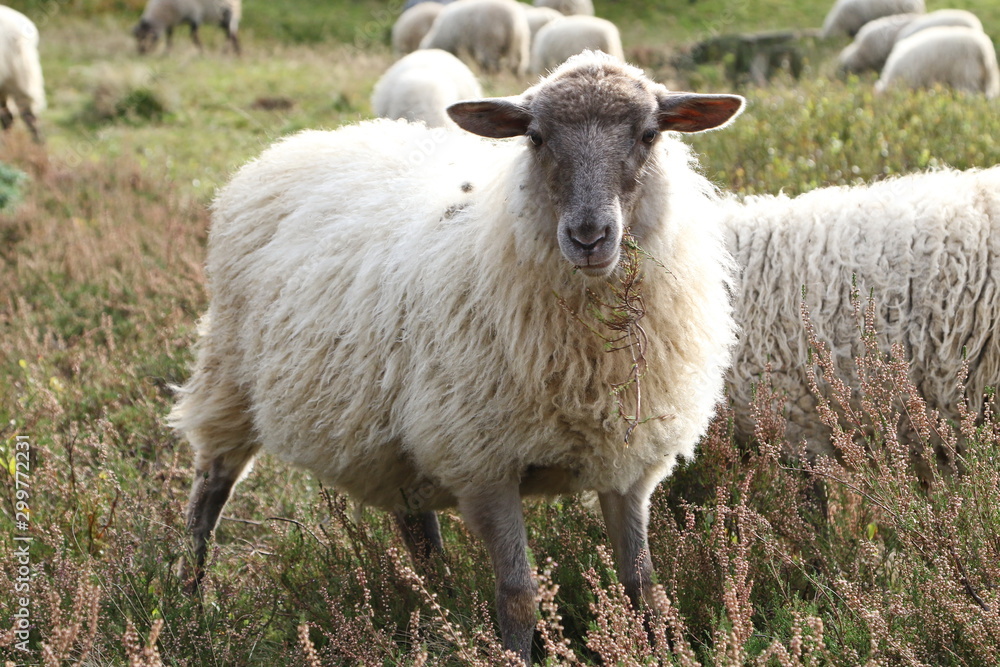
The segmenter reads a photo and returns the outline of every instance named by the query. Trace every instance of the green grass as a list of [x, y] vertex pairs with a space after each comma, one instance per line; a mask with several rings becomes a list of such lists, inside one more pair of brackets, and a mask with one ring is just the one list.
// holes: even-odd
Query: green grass
[[[392, 17], [389, 2], [246, 2], [241, 59], [223, 52], [221, 31], [204, 28], [205, 54], [195, 52], [180, 29], [172, 54], [138, 58], [128, 32], [143, 8], [137, 0], [50, 0], [13, 4], [39, 19], [49, 108], [39, 119], [47, 144], [36, 147], [21, 124], [0, 138], [4, 167], [18, 169], [19, 204], [0, 214], [0, 464], [8, 470], [21, 434], [31, 441], [32, 630], [28, 655], [14, 650], [7, 606], [0, 606], [0, 660], [58, 664], [124, 665], [162, 621], [156, 645], [165, 664], [308, 664], [298, 628], [303, 623], [324, 664], [414, 664], [427, 652], [429, 664], [497, 664], [492, 621], [492, 578], [484, 550], [453, 512], [442, 517], [448, 551], [446, 585], [432, 588], [448, 615], [414, 581], [388, 517], [368, 509], [358, 524], [348, 500], [320, 487], [310, 476], [265, 459], [238, 488], [218, 533], [202, 604], [185, 594], [174, 571], [186, 551], [182, 515], [192, 474], [189, 448], [163, 426], [173, 386], [187, 377], [197, 318], [206, 305], [203, 266], [209, 201], [233, 170], [280, 137], [304, 128], [332, 128], [370, 116], [369, 91], [391, 59], [385, 42]], [[601, 520], [583, 498], [528, 504], [528, 531], [537, 566], [548, 571], [560, 620], [545, 614], [548, 632], [565, 635], [575, 656], [587, 664], [602, 660], [602, 637], [611, 637], [639, 660], [660, 649], [663, 662], [681, 664], [684, 646], [703, 664], [734, 665], [793, 649], [804, 636], [803, 656], [780, 664], [908, 664], [907, 649], [925, 664], [983, 665], [1000, 649], [1000, 630], [968, 593], [956, 571], [995, 609], [1000, 525], [995, 434], [966, 424], [968, 474], [944, 481], [929, 495], [873, 457], [870, 470], [837, 472], [826, 519], [817, 509], [808, 476], [777, 458], [780, 443], [733, 444], [724, 413], [705, 439], [698, 461], [682, 469], [656, 494], [651, 525], [653, 560], [671, 603], [661, 616], [670, 644], [650, 647], [614, 588]], [[751, 106], [731, 128], [689, 138], [711, 179], [734, 192], [801, 192], [824, 185], [864, 181], [946, 164], [962, 168], [1000, 164], [1000, 122], [994, 102], [941, 90], [872, 96], [873, 76], [840, 80], [831, 76], [838, 42], [815, 47], [801, 81], [780, 77], [764, 88], [743, 88]], [[607, 0], [597, 8], [622, 26], [626, 47], [673, 87], [731, 91], [720, 65], [678, 74], [669, 58], [688, 44], [720, 32], [820, 26], [828, 3], [706, 0], [651, 3]], [[15, 587], [14, 476], [0, 469], [0, 601]], [[978, 0], [958, 5], [976, 10], [995, 40], [1000, 34], [1000, 5]], [[514, 94], [531, 82], [507, 75], [483, 82], [489, 94]], [[926, 558], [926, 543], [952, 559]], [[141, 638], [124, 641], [132, 624]]]

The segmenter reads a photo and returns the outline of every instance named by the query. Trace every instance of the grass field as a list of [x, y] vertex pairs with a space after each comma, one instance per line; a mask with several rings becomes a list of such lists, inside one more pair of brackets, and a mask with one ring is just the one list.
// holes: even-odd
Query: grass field
[[[493, 585], [484, 550], [454, 513], [443, 513], [448, 573], [440, 589], [418, 580], [386, 515], [367, 509], [359, 523], [345, 497], [265, 457], [239, 486], [220, 527], [201, 601], [186, 595], [174, 571], [186, 548], [182, 516], [191, 477], [191, 452], [161, 422], [171, 403], [170, 386], [186, 379], [197, 318], [206, 305], [203, 266], [209, 201], [233, 170], [282, 136], [304, 128], [331, 128], [370, 116], [370, 88], [392, 60], [386, 42], [397, 0], [246, 1], [242, 58], [221, 52], [222, 32], [204, 27], [205, 53], [196, 53], [180, 29], [172, 54], [138, 58], [128, 33], [144, 4], [136, 0], [48, 0], [12, 3], [39, 23], [49, 108], [39, 117], [46, 144], [35, 146], [20, 123], [0, 138], [0, 203], [13, 191], [18, 201], [0, 212], [0, 464], [0, 659], [19, 665], [302, 665], [501, 664], [492, 618]], [[583, 499], [528, 504], [529, 539], [543, 582], [543, 611], [535, 658], [543, 664], [1000, 665], [1000, 461], [993, 417], [953, 427], [964, 440], [964, 472], [927, 489], [872, 445], [860, 470], [834, 469], [825, 516], [811, 502], [813, 479], [781, 458], [773, 398], [760, 391], [761, 442], [734, 444], [723, 409], [696, 459], [667, 482], [655, 497], [651, 534], [652, 557], [666, 594], [650, 638], [614, 583], [601, 519]], [[843, 40], [813, 47], [802, 79], [779, 75], [766, 87], [743, 87], [749, 110], [727, 130], [690, 139], [709, 177], [733, 192], [798, 192], [830, 184], [860, 182], [937, 166], [984, 167], [1000, 163], [1000, 116], [996, 102], [940, 90], [872, 95], [873, 76], [836, 79], [831, 64]], [[603, 1], [597, 11], [621, 25], [627, 51], [672, 85], [707, 91], [732, 90], [720, 64], [680, 73], [669, 65], [671, 56], [701, 38], [732, 31], [819, 27], [830, 3], [739, 0]], [[952, 3], [976, 12], [996, 42], [1000, 36], [1000, 5], [989, 0]], [[511, 94], [531, 83], [508, 75], [483, 81], [489, 94]], [[15, 631], [24, 608], [31, 622], [25, 645]], [[30, 454], [19, 494], [15, 476], [22, 451]], [[14, 518], [29, 509], [26, 531]]]

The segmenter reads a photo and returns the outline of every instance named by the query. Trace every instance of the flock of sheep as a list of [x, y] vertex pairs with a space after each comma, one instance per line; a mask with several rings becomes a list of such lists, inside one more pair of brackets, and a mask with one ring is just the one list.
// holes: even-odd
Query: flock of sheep
[[[416, 560], [432, 558], [442, 547], [435, 510], [455, 506], [486, 545], [496, 574], [497, 618], [504, 645], [529, 662], [536, 587], [527, 555], [521, 496], [597, 491], [625, 591], [636, 605], [653, 594], [647, 532], [649, 496], [680, 458], [690, 457], [725, 394], [734, 405], [738, 437], [752, 437], [751, 388], [770, 364], [775, 388], [788, 399], [789, 437], [805, 439], [816, 454], [831, 450], [804, 373], [809, 354], [799, 315], [803, 291], [818, 335], [848, 360], [859, 344], [849, 295], [872, 288], [881, 302], [874, 325], [885, 339], [905, 342], [915, 381], [930, 405], [954, 416], [956, 374], [964, 359], [969, 365], [969, 397], [977, 408], [986, 387], [1000, 382], [1000, 195], [1000, 168], [915, 174], [864, 187], [822, 188], [793, 199], [778, 195], [742, 199], [716, 192], [676, 134], [723, 128], [743, 111], [742, 97], [672, 92], [623, 62], [617, 29], [593, 16], [589, 0], [565, 1], [571, 17], [508, 0], [459, 0], [445, 5], [425, 1], [406, 10], [393, 31], [393, 46], [402, 57], [380, 78], [372, 103], [381, 118], [326, 132], [304, 132], [278, 142], [240, 170], [215, 198], [208, 250], [209, 309], [202, 321], [195, 365], [168, 419], [197, 454], [187, 523], [194, 539], [193, 581], [200, 577], [210, 537], [233, 488], [261, 449], [305, 469], [364, 503], [392, 511]], [[846, 68], [883, 67], [881, 86], [906, 76], [900, 62], [941, 38], [983, 45], [981, 26], [962, 11], [922, 15], [911, 1], [902, 17], [858, 12], [859, 0], [840, 0], [823, 29], [857, 33], [841, 58]], [[621, 303], [623, 281], [641, 288], [642, 310], [625, 338], [609, 346], [587, 323], [597, 303]], [[175, 0], [151, 0], [135, 35], [147, 44], [179, 22], [217, 21], [237, 48], [238, 0], [226, 12], [179, 18], [163, 9]], [[552, 71], [519, 96], [486, 99], [463, 58], [488, 71]], [[20, 31], [0, 30], [0, 44], [37, 49], [37, 32], [23, 16], [7, 9], [0, 18]], [[30, 128], [37, 98], [14, 98]]]

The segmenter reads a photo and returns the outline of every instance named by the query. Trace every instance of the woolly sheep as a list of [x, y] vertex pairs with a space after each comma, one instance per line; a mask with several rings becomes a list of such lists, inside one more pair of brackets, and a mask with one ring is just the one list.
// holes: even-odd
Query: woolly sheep
[[595, 13], [592, 0], [535, 0], [534, 5], [540, 7], [546, 7], [554, 9], [565, 15], [588, 15], [593, 16]]
[[820, 35], [823, 39], [842, 34], [846, 34], [853, 37], [860, 29], [864, 25], [870, 21], [884, 16], [907, 13], [925, 13], [925, 0], [838, 0], [827, 14]]
[[876, 92], [884, 92], [887, 88], [897, 85], [905, 85], [911, 88], [930, 87], [936, 84], [946, 85], [958, 90], [984, 94], [988, 98], [994, 98], [1000, 95], [1000, 76], [995, 49], [990, 38], [981, 31], [966, 27], [930, 27], [897, 42], [890, 54], [875, 87]]
[[[442, 548], [434, 510], [454, 505], [487, 546], [497, 579], [498, 622], [504, 645], [528, 661], [536, 611], [520, 496], [597, 490], [622, 581], [634, 603], [653, 592], [646, 534], [649, 495], [680, 457], [689, 457], [712, 417], [735, 336], [728, 291], [731, 264], [717, 229], [705, 222], [715, 201], [714, 190], [693, 168], [687, 147], [664, 131], [696, 132], [724, 125], [743, 108], [740, 96], [672, 93], [634, 68], [603, 54], [587, 53], [572, 59], [521, 96], [462, 102], [449, 108], [454, 122], [489, 141], [458, 132], [434, 135], [420, 124], [376, 120], [330, 132], [305, 132], [281, 141], [242, 169], [216, 197], [206, 263], [211, 303], [204, 319], [193, 373], [169, 419], [196, 450], [196, 471], [188, 513], [198, 574], [205, 558], [206, 542], [234, 485], [260, 448], [314, 472], [319, 479], [369, 505], [394, 510], [415, 557], [429, 556]], [[624, 230], [659, 262], [642, 263], [644, 353], [641, 406], [625, 406], [626, 414], [658, 416], [631, 429], [611, 388], [629, 377], [635, 363], [628, 349], [611, 350], [585, 323], [595, 298], [608, 299], [623, 276], [621, 260]], [[416, 159], [401, 162], [399, 153], [417, 149]]]
[[537, 7], [521, 3], [528, 21], [532, 42], [537, 33], [542, 27], [550, 22], [563, 16], [559, 11], [548, 7]]
[[391, 40], [393, 51], [398, 55], [404, 55], [412, 52], [419, 48], [421, 40], [426, 36], [434, 22], [442, 10], [444, 5], [440, 3], [427, 1], [417, 4], [403, 12], [392, 27]]
[[388, 69], [375, 85], [372, 97], [372, 105], [374, 113], [383, 118], [422, 121], [430, 127], [446, 127], [457, 129], [445, 110], [454, 102], [482, 97], [482, 91], [476, 78], [466, 65], [450, 53], [437, 49], [427, 49], [413, 52], [399, 60]]
[[922, 30], [933, 27], [954, 26], [964, 26], [982, 32], [983, 28], [981, 21], [976, 15], [968, 11], [956, 9], [942, 9], [917, 17], [900, 31], [896, 41], [904, 39]]
[[949, 418], [958, 420], [956, 383], [963, 359], [969, 359], [968, 397], [974, 410], [981, 410], [984, 388], [1000, 383], [1000, 201], [1000, 167], [976, 171], [943, 170], [904, 176], [865, 186], [821, 188], [793, 198], [781, 195], [727, 200], [723, 221], [730, 249], [743, 272], [736, 298], [736, 315], [743, 332], [727, 384], [734, 406], [736, 431], [743, 438], [754, 434], [751, 413], [752, 387], [769, 363], [774, 390], [786, 397], [788, 442], [806, 441], [809, 454], [831, 454], [830, 431], [820, 421], [805, 375], [809, 349], [800, 315], [802, 291], [818, 338], [829, 345], [841, 377], [851, 386], [859, 386], [853, 358], [862, 348], [849, 297], [855, 280], [862, 299], [873, 291], [878, 308], [876, 327], [883, 350], [893, 341], [905, 344], [912, 380], [931, 406]]
[[534, 73], [541, 73], [557, 66], [568, 58], [585, 50], [599, 50], [619, 59], [625, 59], [618, 29], [614, 24], [607, 20], [591, 16], [567, 16], [551, 22], [542, 27], [536, 35], [532, 45], [530, 70]]
[[[0, 123], [5, 131], [12, 126], [16, 110], [37, 142], [41, 139], [36, 122], [38, 113], [46, 108], [43, 76], [38, 53], [39, 33], [34, 23], [23, 14], [11, 8], [0, 5]], [[11, 102], [17, 109], [11, 109]]]
[[445, 7], [421, 43], [420, 48], [440, 48], [464, 59], [470, 59], [487, 72], [496, 72], [505, 67], [520, 75], [525, 73], [530, 52], [530, 31], [525, 14], [514, 0], [458, 0]]
[[240, 48], [237, 33], [242, 11], [241, 0], [149, 0], [139, 22], [133, 29], [133, 35], [136, 39], [139, 52], [146, 53], [153, 49], [160, 36], [165, 34], [167, 47], [171, 46], [172, 33], [175, 27], [183, 23], [190, 25], [192, 41], [200, 51], [202, 47], [198, 32], [199, 26], [204, 23], [217, 24], [226, 32], [227, 38], [235, 53], [239, 54]]
[[407, 0], [404, 5], [403, 8], [404, 11], [409, 9], [419, 4], [430, 2], [437, 4], [449, 4], [455, 0]]
[[852, 43], [846, 46], [839, 55], [839, 65], [845, 72], [860, 72], [868, 70], [881, 70], [900, 32], [920, 14], [908, 13], [884, 16], [865, 23], [857, 33]]

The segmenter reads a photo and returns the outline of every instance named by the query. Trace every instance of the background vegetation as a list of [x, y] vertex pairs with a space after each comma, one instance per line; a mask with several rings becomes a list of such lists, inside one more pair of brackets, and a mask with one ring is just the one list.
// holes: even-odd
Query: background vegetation
[[[18, 124], [0, 142], [0, 335], [0, 604], [0, 659], [22, 663], [105, 665], [502, 664], [491, 621], [492, 583], [485, 552], [454, 514], [443, 515], [448, 573], [427, 585], [413, 571], [385, 515], [357, 508], [310, 478], [264, 458], [238, 489], [219, 530], [202, 599], [185, 596], [174, 570], [185, 551], [182, 511], [191, 475], [189, 449], [162, 426], [172, 384], [184, 381], [197, 317], [206, 304], [202, 268], [210, 196], [235, 168], [281, 136], [306, 127], [332, 127], [370, 116], [369, 90], [391, 60], [385, 42], [398, 8], [397, 0], [246, 1], [242, 59], [221, 52], [221, 31], [204, 28], [205, 54], [194, 52], [181, 29], [172, 54], [138, 58], [127, 32], [142, 11], [139, 0], [40, 0], [12, 3], [38, 22], [50, 109], [40, 117], [47, 144], [36, 147]], [[669, 480], [654, 498], [652, 556], [666, 593], [648, 630], [628, 609], [610, 568], [601, 518], [583, 498], [528, 504], [530, 545], [543, 580], [543, 614], [535, 658], [546, 664], [1000, 665], [1000, 460], [993, 416], [940, 425], [909, 403], [927, 438], [959, 456], [963, 472], [921, 487], [881, 425], [901, 416], [863, 413], [835, 442], [851, 469], [832, 463], [807, 471], [782, 460], [781, 414], [765, 383], [758, 392], [759, 436], [755, 443], [733, 443], [723, 410], [694, 461]], [[732, 128], [691, 139], [710, 178], [734, 192], [799, 192], [947, 164], [962, 168], [1000, 164], [1000, 119], [995, 102], [939, 90], [872, 97], [873, 76], [840, 80], [830, 64], [842, 42], [816, 45], [800, 81], [781, 74], [766, 87], [743, 88], [751, 107]], [[675, 88], [731, 90], [720, 64], [679, 72], [669, 63], [688, 44], [722, 32], [819, 26], [830, 2], [770, 0], [603, 0], [598, 12], [620, 23], [629, 55]], [[12, 631], [17, 570], [14, 478], [17, 435], [30, 439], [31, 621], [28, 654], [16, 649]], [[912, 391], [900, 366], [872, 349], [858, 361], [871, 370], [863, 391], [886, 410]], [[990, 0], [952, 3], [977, 12], [995, 41], [1000, 37], [1000, 6]], [[507, 76], [484, 81], [489, 93], [511, 94], [529, 83]], [[801, 363], [828, 364], [816, 340], [817, 356]], [[867, 449], [854, 444], [853, 430], [868, 437]]]

